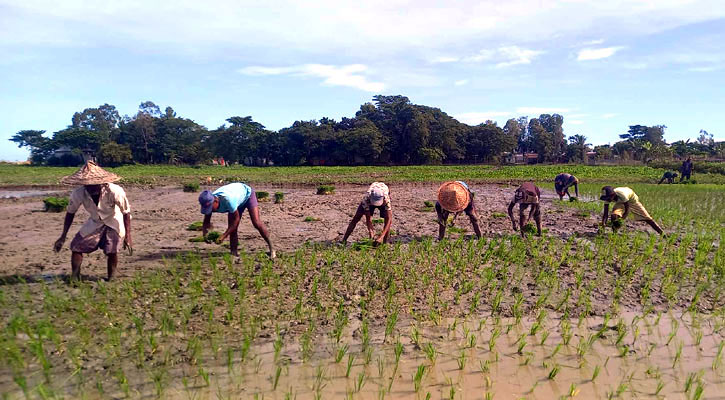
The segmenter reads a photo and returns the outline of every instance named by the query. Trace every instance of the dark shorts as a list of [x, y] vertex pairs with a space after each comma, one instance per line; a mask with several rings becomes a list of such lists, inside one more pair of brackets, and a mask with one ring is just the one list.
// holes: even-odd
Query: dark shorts
[[380, 206], [369, 206], [366, 211], [366, 207], [361, 203], [358, 208], [357, 212], [365, 214], [374, 215], [375, 209], [379, 210], [379, 214], [382, 218], [386, 215], [386, 211], [385, 206], [384, 204]]
[[122, 240], [118, 233], [108, 226], [105, 225], [85, 237], [81, 236], [80, 233], [76, 234], [70, 245], [71, 252], [82, 253], [91, 253], [100, 248], [106, 255], [118, 253], [122, 248]]
[[253, 208], [257, 208], [258, 206], [258, 201], [256, 195], [255, 189], [251, 189], [251, 191], [250, 196], [246, 202], [239, 206], [237, 210], [239, 211], [240, 216], [242, 215], [245, 209], [250, 210]]

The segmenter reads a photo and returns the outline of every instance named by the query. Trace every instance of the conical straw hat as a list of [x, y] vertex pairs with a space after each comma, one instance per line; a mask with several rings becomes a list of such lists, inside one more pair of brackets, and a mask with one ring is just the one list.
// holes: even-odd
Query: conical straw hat
[[442, 208], [450, 212], [460, 212], [468, 207], [470, 200], [470, 192], [464, 185], [456, 181], [450, 181], [442, 184], [438, 190], [438, 201]]
[[117, 175], [107, 171], [100, 167], [94, 161], [89, 161], [73, 174], [62, 178], [60, 182], [64, 184], [73, 185], [96, 185], [118, 181], [122, 178]]

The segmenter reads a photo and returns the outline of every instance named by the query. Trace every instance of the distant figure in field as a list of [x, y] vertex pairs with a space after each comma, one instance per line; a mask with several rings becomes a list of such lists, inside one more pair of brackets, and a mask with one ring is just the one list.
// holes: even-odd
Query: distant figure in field
[[611, 218], [613, 230], [618, 230], [618, 220], [625, 220], [631, 213], [636, 221], [644, 221], [660, 234], [663, 234], [663, 231], [652, 218], [648, 213], [633, 190], [628, 187], [620, 187], [614, 188], [611, 186], [606, 186], [602, 188], [602, 193], [600, 199], [605, 202], [602, 220], [602, 227], [605, 227], [609, 214], [609, 203], [615, 203], [612, 209]]
[[198, 200], [201, 206], [201, 212], [204, 216], [203, 225], [203, 235], [206, 239], [211, 223], [212, 212], [221, 213], [227, 213], [228, 228], [216, 242], [220, 243], [228, 237], [230, 241], [230, 251], [232, 255], [238, 256], [238, 228], [244, 209], [248, 210], [251, 222], [268, 245], [270, 258], [275, 258], [276, 254], [267, 229], [260, 217], [258, 203], [254, 189], [243, 183], [238, 182], [225, 185], [212, 192], [208, 190], [203, 191], [200, 195]]
[[102, 249], [107, 258], [107, 270], [108, 280], [113, 279], [117, 268], [118, 260], [118, 253], [122, 248], [130, 250], [132, 245], [131, 232], [131, 216], [129, 203], [124, 190], [119, 186], [112, 183], [121, 179], [118, 175], [109, 172], [96, 165], [93, 161], [88, 161], [81, 169], [72, 175], [64, 177], [60, 182], [66, 184], [81, 185], [71, 193], [61, 237], [54, 243], [54, 250], [59, 253], [65, 241], [67, 233], [73, 222], [75, 214], [83, 205], [90, 217], [82, 226], [71, 242], [70, 247], [72, 252], [71, 263], [72, 268], [71, 279], [76, 280], [81, 279], [80, 271], [84, 254], [93, 252], [98, 249]]
[[566, 173], [561, 173], [555, 177], [555, 189], [561, 201], [565, 194], [571, 199], [572, 197], [569, 192], [569, 188], [574, 185], [575, 193], [575, 197], [573, 198], [578, 198], [578, 185], [579, 181], [576, 177], [570, 174]]
[[681, 183], [685, 178], [690, 181], [692, 171], [693, 169], [693, 164], [690, 156], [688, 156], [686, 160], [683, 163], [680, 169], [681, 174], [680, 181]]
[[[368, 229], [370, 239], [374, 241], [375, 246], [388, 242], [392, 223], [392, 210], [389, 189], [387, 185], [381, 182], [374, 182], [369, 187], [357, 209], [355, 214], [350, 222], [342, 240], [344, 244], [352, 233], [355, 227], [362, 217], [365, 216], [367, 229]], [[382, 231], [379, 236], [375, 239], [375, 230], [372, 221], [372, 216], [377, 208], [384, 221], [384, 225]]]
[[481, 238], [481, 232], [479, 224], [479, 220], [474, 201], [473, 194], [466, 183], [461, 181], [450, 181], [444, 183], [439, 187], [437, 195], [437, 201], [435, 205], [435, 209], [437, 214], [437, 221], [439, 225], [439, 234], [438, 239], [442, 240], [445, 235], [446, 230], [450, 213], [455, 213], [454, 219], [460, 212], [464, 212], [468, 216], [477, 237]]
[[[537, 228], [537, 236], [541, 236], [542, 232], [541, 225], [540, 198], [540, 189], [532, 182], [525, 182], [515, 190], [514, 197], [509, 204], [508, 208], [508, 212], [514, 231], [518, 230], [516, 221], [513, 214], [513, 210], [516, 204], [519, 204], [519, 225], [522, 237], [525, 236], [524, 227], [529, 219], [534, 218]], [[525, 214], [525, 210], [531, 207], [527, 218]]]
[[663, 174], [661, 180], [657, 183], [660, 184], [667, 179], [667, 183], [670, 184], [674, 183], [674, 179], [679, 175], [675, 172], [667, 171]]

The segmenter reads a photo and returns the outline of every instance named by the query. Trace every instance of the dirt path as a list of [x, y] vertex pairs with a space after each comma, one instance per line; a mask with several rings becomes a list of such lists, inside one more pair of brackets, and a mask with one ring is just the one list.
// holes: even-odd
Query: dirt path
[[[133, 187], [126, 189], [133, 212], [134, 255], [124, 254], [120, 257], [119, 276], [131, 276], [137, 271], [155, 267], [162, 262], [163, 257], [173, 257], [177, 254], [196, 251], [207, 253], [223, 250], [217, 245], [201, 243], [190, 243], [189, 239], [200, 234], [185, 230], [189, 224], [201, 220], [196, 193], [186, 193], [177, 188], [144, 189]], [[19, 199], [2, 199], [0, 205], [0, 276], [21, 275], [30, 277], [51, 276], [68, 273], [70, 254], [68, 244], [88, 215], [82, 208], [77, 215], [64, 249], [58, 254], [52, 252], [51, 246], [61, 232], [64, 213], [42, 213], [42, 201], [38, 196]], [[281, 205], [268, 202], [260, 203], [262, 218], [269, 228], [278, 251], [291, 251], [307, 241], [318, 242], [336, 241], [341, 238], [365, 190], [365, 186], [338, 186], [335, 195], [319, 196], [314, 194], [314, 188], [285, 188], [263, 185], [254, 187], [258, 191], [285, 192], [285, 201]], [[390, 186], [394, 216], [392, 240], [405, 243], [418, 238], [438, 235], [434, 211], [422, 211], [424, 200], [434, 201], [437, 184], [396, 184]], [[501, 185], [472, 185], [484, 236], [508, 235], [512, 232], [509, 220], [503, 217], [514, 188]], [[543, 223], [549, 234], [565, 238], [574, 233], [584, 236], [594, 235], [598, 216], [580, 216], [576, 210], [560, 206], [553, 192], [543, 190], [542, 199]], [[266, 245], [251, 224], [247, 216], [243, 216], [240, 226], [240, 250], [245, 251], [266, 250]], [[86, 257], [82, 271], [85, 276], [105, 277], [105, 258], [100, 251]], [[226, 216], [216, 214], [212, 220], [217, 230], [223, 231], [226, 227]], [[461, 215], [455, 225], [466, 230], [466, 235], [472, 234], [472, 229], [465, 215]], [[367, 234], [362, 220], [349, 241], [359, 240]], [[308, 216], [320, 219], [313, 222], [302, 221]]]

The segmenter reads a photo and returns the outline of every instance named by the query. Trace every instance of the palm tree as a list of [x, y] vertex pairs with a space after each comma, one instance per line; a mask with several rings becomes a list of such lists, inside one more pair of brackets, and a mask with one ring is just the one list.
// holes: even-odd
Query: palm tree
[[570, 136], [568, 139], [569, 141], [569, 153], [579, 158], [583, 161], [586, 159], [586, 153], [591, 145], [592, 144], [587, 143], [587, 139], [585, 136], [578, 134]]

